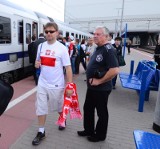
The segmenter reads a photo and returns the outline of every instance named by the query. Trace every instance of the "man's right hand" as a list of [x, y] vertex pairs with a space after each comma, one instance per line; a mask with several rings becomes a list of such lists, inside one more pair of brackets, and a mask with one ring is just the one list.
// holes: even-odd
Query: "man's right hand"
[[41, 62], [39, 61], [35, 61], [35, 68], [40, 68]]

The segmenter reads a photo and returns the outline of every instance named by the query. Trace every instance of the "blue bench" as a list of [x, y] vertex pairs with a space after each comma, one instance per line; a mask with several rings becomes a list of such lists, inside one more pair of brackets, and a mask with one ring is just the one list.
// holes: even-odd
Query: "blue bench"
[[[158, 87], [156, 82], [158, 81], [154, 79], [156, 73], [156, 69], [151, 66], [150, 64], [142, 62], [139, 62], [139, 63], [134, 74], [133, 73], [134, 65], [134, 61], [131, 61], [130, 73], [120, 73], [119, 75], [122, 87], [135, 90], [138, 92], [139, 96], [139, 103], [138, 110], [139, 112], [143, 112], [144, 101], [149, 99], [149, 94], [150, 90], [158, 90]], [[152, 88], [149, 86], [152, 85]], [[156, 81], [153, 81], [154, 80]], [[159, 81], [158, 82], [159, 84]]]
[[160, 76], [160, 70], [158, 69], [157, 68], [153, 79], [150, 85], [150, 90], [157, 91], [158, 91], [159, 84]]
[[136, 145], [136, 149], [160, 149], [160, 135], [155, 134], [147, 132], [140, 130], [134, 130], [133, 134], [134, 136], [134, 140]]

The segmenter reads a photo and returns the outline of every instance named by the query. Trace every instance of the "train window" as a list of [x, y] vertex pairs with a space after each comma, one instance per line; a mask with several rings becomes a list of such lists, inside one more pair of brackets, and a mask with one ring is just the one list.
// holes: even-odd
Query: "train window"
[[78, 38], [78, 34], [76, 34], [76, 38]]
[[19, 44], [22, 44], [23, 42], [23, 22], [21, 21], [22, 22], [18, 22], [18, 40]]
[[3, 26], [4, 25], [0, 24], [0, 32], [4, 31], [3, 30]]
[[66, 38], [70, 37], [69, 36], [69, 32], [66, 32]]
[[31, 24], [26, 23], [26, 43], [29, 44], [31, 43]]
[[79, 38], [81, 42], [81, 35], [79, 35]]
[[0, 44], [6, 44], [11, 43], [11, 20], [8, 18], [0, 16]]
[[59, 35], [63, 36], [63, 31], [61, 30], [57, 31], [59, 32]]
[[35, 35], [37, 40], [38, 38], [38, 24], [35, 22], [33, 22], [32, 27], [32, 35]]
[[74, 33], [72, 33], [71, 34], [74, 38]]

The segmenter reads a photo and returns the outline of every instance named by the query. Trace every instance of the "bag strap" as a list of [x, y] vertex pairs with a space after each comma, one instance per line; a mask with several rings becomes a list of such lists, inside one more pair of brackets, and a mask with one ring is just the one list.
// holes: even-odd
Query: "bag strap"
[[38, 56], [38, 60], [40, 60], [40, 55], [42, 48], [43, 43], [41, 43], [40, 47], [40, 51]]

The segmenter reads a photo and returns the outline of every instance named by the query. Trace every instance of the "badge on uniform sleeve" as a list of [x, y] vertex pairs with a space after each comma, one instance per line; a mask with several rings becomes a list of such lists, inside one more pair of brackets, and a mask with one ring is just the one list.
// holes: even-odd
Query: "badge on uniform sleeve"
[[107, 44], [106, 47], [107, 49], [111, 49], [112, 48], [110, 44]]
[[103, 58], [102, 54], [98, 54], [100, 55], [97, 55], [96, 60], [97, 62], [101, 62], [103, 59]]

